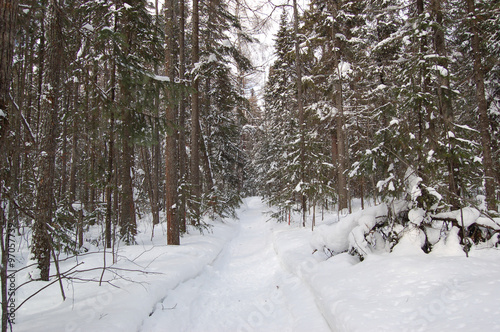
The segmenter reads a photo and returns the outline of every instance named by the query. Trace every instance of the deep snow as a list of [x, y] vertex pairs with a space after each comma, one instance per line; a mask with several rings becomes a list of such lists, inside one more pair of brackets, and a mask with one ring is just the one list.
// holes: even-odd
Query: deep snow
[[239, 212], [240, 219], [235, 237], [225, 247], [215, 262], [206, 267], [200, 276], [181, 285], [167, 295], [164, 301], [156, 306], [156, 312], [143, 324], [142, 331], [165, 331], [166, 327], [173, 331], [305, 331], [329, 331], [328, 326], [319, 312], [311, 294], [298, 278], [282, 268], [273, 246], [272, 222], [265, 222], [268, 218], [261, 213], [264, 207], [259, 198], [247, 199]]
[[[497, 249], [472, 250], [469, 258], [451, 242], [442, 244], [442, 249], [427, 255], [419, 251], [410, 243], [404, 244], [392, 253], [372, 253], [363, 262], [345, 253], [329, 258], [318, 247], [321, 241], [341, 244], [349, 239], [336, 238], [345, 235], [335, 213], [326, 216], [314, 230], [301, 227], [298, 221], [290, 226], [285, 223], [278, 224], [263, 212], [269, 209], [258, 198], [247, 198], [238, 211], [239, 220], [215, 223], [211, 233], [200, 235], [194, 232], [182, 238], [181, 246], [165, 246], [165, 229], [157, 228], [154, 242], [150, 240], [150, 220], [141, 221], [139, 245], [119, 248], [119, 261], [114, 267], [136, 271], [116, 270], [106, 272], [105, 277], [109, 282], [100, 287], [96, 282], [63, 281], [68, 299], [62, 302], [57, 283], [29, 301], [17, 313], [15, 331], [301, 331], [500, 331], [500, 255]], [[79, 257], [79, 270], [102, 266], [103, 252], [97, 252]], [[17, 304], [46, 283], [33, 282], [18, 291], [16, 298]], [[99, 280], [101, 269], [75, 274], [80, 278]], [[18, 267], [27, 264], [27, 248], [17, 254], [21, 262]], [[65, 271], [75, 266], [75, 260], [61, 262], [61, 270]], [[28, 270], [17, 276], [18, 285], [29, 278]], [[112, 261], [109, 253], [106, 261]]]

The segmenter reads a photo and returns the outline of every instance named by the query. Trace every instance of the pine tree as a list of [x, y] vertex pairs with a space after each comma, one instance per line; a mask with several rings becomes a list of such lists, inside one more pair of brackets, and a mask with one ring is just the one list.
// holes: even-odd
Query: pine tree
[[231, 13], [226, 2], [213, 0], [202, 7], [202, 19], [200, 23], [200, 33], [202, 37], [202, 42], [200, 46], [199, 76], [200, 84], [200, 149], [202, 169], [202, 211], [213, 216], [225, 216], [232, 215], [235, 209], [240, 203], [240, 192], [243, 184], [241, 171], [246, 163], [245, 157], [241, 145], [241, 134], [243, 125], [246, 121], [243, 115], [239, 110], [247, 103], [246, 99], [238, 88], [238, 73], [245, 73], [251, 69], [250, 61], [241, 52], [237, 44], [228, 37], [232, 33], [238, 36], [238, 40], [249, 40], [237, 17]]
[[61, 99], [60, 92], [61, 88], [62, 72], [60, 62], [63, 52], [62, 19], [61, 4], [56, 0], [50, 2], [49, 11], [49, 30], [48, 67], [47, 83], [48, 87], [44, 109], [43, 127], [42, 131], [43, 135], [43, 141], [40, 153], [40, 180], [37, 195], [36, 208], [38, 212], [33, 225], [33, 239], [32, 252], [37, 262], [41, 280], [48, 281], [50, 274], [50, 259], [53, 248], [52, 238], [53, 224], [53, 219], [55, 215], [55, 189], [54, 184], [56, 173], [56, 166], [55, 162], [57, 145], [56, 141], [58, 134], [60, 118]]
[[[199, 106], [199, 82], [198, 73], [194, 72], [194, 77], [191, 82], [193, 91], [191, 101], [191, 123], [190, 140], [191, 146], [190, 175], [191, 197], [193, 216], [190, 224], [195, 225], [199, 224], [201, 209], [200, 211], [201, 190], [199, 165], [200, 159], [200, 142], [199, 117], [200, 113]], [[192, 9], [192, 34], [191, 59], [194, 66], [198, 66], [200, 56], [199, 41], [199, 16], [200, 12], [199, 7], [199, 0], [193, 0]]]
[[293, 203], [293, 191], [299, 182], [293, 169], [294, 159], [292, 152], [293, 135], [297, 132], [297, 118], [295, 113], [296, 105], [294, 88], [295, 75], [294, 71], [293, 40], [293, 31], [288, 20], [287, 13], [284, 9], [281, 15], [280, 26], [275, 39], [276, 60], [271, 66], [265, 92], [265, 137], [262, 143], [261, 150], [262, 159], [259, 166], [264, 174], [263, 178], [264, 192], [269, 204], [278, 205], [282, 212], [290, 208]]
[[482, 62], [481, 47], [481, 37], [479, 30], [478, 16], [476, 10], [476, 4], [474, 0], [467, 0], [467, 7], [471, 39], [472, 52], [474, 64], [473, 68], [474, 72], [474, 77], [476, 88], [476, 101], [478, 106], [479, 120], [479, 129], [481, 133], [481, 143], [483, 151], [483, 160], [486, 200], [489, 208], [493, 210], [496, 206], [495, 195], [495, 175], [493, 169], [493, 163], [491, 147], [490, 120], [488, 113], [488, 107], [486, 97], [484, 71]]
[[[166, 168], [165, 172], [166, 194], [166, 212], [168, 233], [167, 244], [176, 245], [180, 244], [179, 218], [176, 212], [178, 203], [178, 182], [177, 178], [178, 162], [178, 158], [177, 137], [176, 133], [177, 129], [177, 106], [173, 103], [167, 105], [166, 116], [166, 120], [169, 127], [167, 132], [165, 152], [165, 162]], [[174, 79], [175, 68], [174, 65], [174, 31], [173, 27], [175, 23], [175, 18], [174, 1], [168, 1], [166, 4], [167, 9], [166, 22], [166, 34], [168, 42], [166, 50], [166, 56], [165, 71], [172, 82]], [[171, 94], [169, 99], [172, 99]]]
[[6, 189], [9, 185], [9, 155], [10, 137], [9, 118], [12, 113], [9, 106], [9, 99], [11, 84], [13, 62], [15, 33], [17, 29], [17, 21], [18, 1], [0, 0], [0, 42], [2, 46], [0, 49], [0, 170], [0, 247], [1, 253], [0, 272], [1, 292], [2, 314], [2, 332], [7, 332], [9, 324], [8, 295], [9, 284], [8, 275], [10, 244], [10, 231], [12, 226], [7, 213], [8, 199]]

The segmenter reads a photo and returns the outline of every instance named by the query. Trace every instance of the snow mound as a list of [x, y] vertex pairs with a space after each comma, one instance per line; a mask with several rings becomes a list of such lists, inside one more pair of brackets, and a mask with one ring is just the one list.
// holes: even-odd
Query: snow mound
[[329, 225], [321, 225], [317, 227], [311, 239], [311, 244], [312, 248], [321, 252], [328, 248], [333, 255], [349, 251], [352, 248], [359, 250], [371, 252], [365, 239], [365, 235], [370, 229], [374, 227], [377, 222], [377, 218], [382, 217], [387, 215], [387, 207], [385, 204], [368, 208], [349, 215], [342, 219], [336, 223]]

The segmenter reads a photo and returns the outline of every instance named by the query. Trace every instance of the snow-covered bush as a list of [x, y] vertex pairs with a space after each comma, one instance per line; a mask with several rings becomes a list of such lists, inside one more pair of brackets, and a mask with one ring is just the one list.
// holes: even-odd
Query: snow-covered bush
[[317, 232], [313, 235], [312, 244], [313, 248], [332, 255], [344, 252], [357, 256], [362, 260], [371, 254], [395, 252], [407, 254], [426, 253], [435, 252], [439, 254], [459, 253], [468, 252], [472, 246], [497, 246], [500, 229], [500, 218], [494, 218], [487, 216], [477, 208], [470, 206], [450, 211], [448, 205], [443, 202], [442, 196], [433, 188], [426, 186], [420, 177], [416, 176], [411, 168], [406, 173], [406, 189], [407, 197], [403, 200], [395, 200], [351, 214], [332, 225], [323, 225], [317, 228]]

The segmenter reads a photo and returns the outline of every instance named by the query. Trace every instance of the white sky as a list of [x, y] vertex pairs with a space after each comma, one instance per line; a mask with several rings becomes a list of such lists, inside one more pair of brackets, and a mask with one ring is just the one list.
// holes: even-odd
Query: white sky
[[[252, 88], [258, 97], [262, 97], [264, 84], [267, 78], [268, 70], [274, 59], [274, 37], [278, 27], [283, 5], [291, 4], [293, 0], [240, 0], [240, 15], [242, 24], [245, 28], [250, 30], [251, 36], [259, 41], [250, 45], [246, 45], [245, 51], [256, 69], [254, 73], [248, 75], [247, 80], [247, 92], [249, 95]], [[299, 10], [303, 11], [309, 2], [309, 0], [298, 0]], [[236, 7], [236, 0], [229, 0], [230, 6], [234, 11]], [[165, 0], [159, 0], [160, 9]], [[155, 0], [148, 0], [153, 6], [155, 5]], [[187, 0], [189, 8], [191, 0]], [[288, 10], [291, 12], [291, 5]]]

